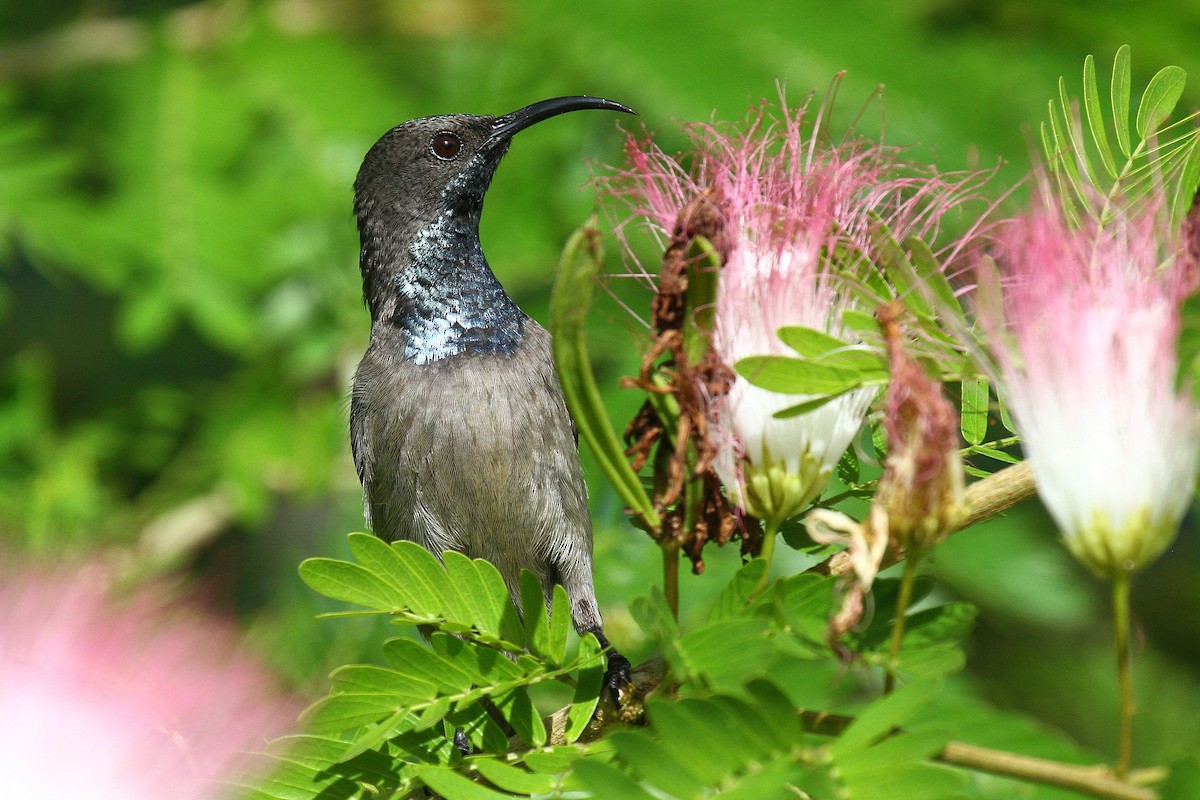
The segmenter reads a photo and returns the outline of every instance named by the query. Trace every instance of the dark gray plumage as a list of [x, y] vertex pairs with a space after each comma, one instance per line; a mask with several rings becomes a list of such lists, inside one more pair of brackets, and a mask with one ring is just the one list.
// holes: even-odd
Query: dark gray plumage
[[[351, 440], [369, 525], [381, 538], [414, 540], [435, 553], [454, 550], [494, 563], [519, 605], [518, 579], [522, 568], [536, 572], [548, 598], [555, 582], [566, 589], [577, 631], [594, 633], [606, 647], [592, 579], [592, 538], [586, 491], [571, 422], [552, 363], [549, 333], [521, 312], [496, 280], [482, 252], [478, 229], [486, 189], [515, 132], [561, 112], [590, 108], [632, 111], [612, 101], [583, 96], [542, 101], [502, 117], [453, 115], [415, 119], [390, 130], [367, 153], [355, 183], [355, 208], [361, 240], [360, 263], [372, 324], [370, 344], [355, 376], [350, 413]], [[608, 683], [614, 690], [629, 681], [629, 661], [610, 650]]]

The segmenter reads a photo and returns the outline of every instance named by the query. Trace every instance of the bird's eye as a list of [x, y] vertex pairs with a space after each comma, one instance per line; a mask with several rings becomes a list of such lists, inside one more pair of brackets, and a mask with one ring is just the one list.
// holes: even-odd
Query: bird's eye
[[443, 131], [434, 135], [430, 143], [431, 149], [435, 156], [443, 160], [452, 160], [458, 156], [461, 151], [462, 145], [462, 141], [456, 134], [447, 131]]

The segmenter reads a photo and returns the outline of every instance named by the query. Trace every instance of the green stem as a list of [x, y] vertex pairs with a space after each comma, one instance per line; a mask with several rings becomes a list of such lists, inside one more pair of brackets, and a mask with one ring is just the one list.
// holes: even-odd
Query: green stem
[[884, 691], [889, 694], [895, 687], [898, 660], [906, 627], [906, 613], [911, 602], [918, 564], [922, 554], [917, 551], [911, 551], [906, 558], [894, 615], [891, 642], [886, 669]]
[[679, 611], [679, 564], [680, 558], [678, 545], [672, 543], [661, 545], [663, 561], [663, 584], [665, 599], [674, 618], [678, 621]]
[[753, 600], [763, 593], [769, 584], [773, 554], [778, 533], [783, 520], [767, 519], [764, 523], [763, 539], [760, 556], [765, 562], [763, 573], [749, 599]]
[[1112, 594], [1120, 702], [1120, 729], [1117, 761], [1113, 772], [1119, 777], [1125, 777], [1132, 762], [1134, 702], [1130, 648], [1130, 576], [1123, 572], [1113, 580]]

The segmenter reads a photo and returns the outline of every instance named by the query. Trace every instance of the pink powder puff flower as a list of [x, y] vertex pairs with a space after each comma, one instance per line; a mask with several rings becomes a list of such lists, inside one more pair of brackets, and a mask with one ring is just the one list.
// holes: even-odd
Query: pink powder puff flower
[[274, 687], [265, 668], [241, 649], [232, 631], [214, 620], [170, 606], [154, 593], [142, 591], [122, 602], [110, 598], [106, 569], [93, 566], [79, 571], [7, 570], [0, 585], [0, 766], [5, 796], [101, 800], [210, 800], [230, 795], [224, 782], [249, 765], [245, 751], [262, 749], [268, 740], [283, 734], [294, 721], [298, 708]]
[[980, 314], [997, 360], [1002, 386], [1033, 469], [1040, 494], [1075, 557], [1099, 575], [1117, 580], [1153, 562], [1171, 543], [1194, 492], [1200, 448], [1200, 415], [1192, 396], [1176, 384], [1181, 301], [1196, 287], [1195, 263], [1182, 252], [1178, 235], [1164, 235], [1162, 203], [1152, 202], [1139, 212], [1116, 208], [1105, 224], [1086, 218], [1077, 229], [1069, 226], [1061, 209], [1051, 202], [1043, 209], [1008, 222], [999, 235], [995, 273], [986, 264], [980, 273]]
[[[660, 243], [668, 240], [679, 224], [679, 218], [698, 198], [708, 197], [721, 218], [724, 262], [718, 284], [713, 345], [719, 358], [731, 366], [749, 355], [796, 355], [776, 334], [782, 326], [805, 326], [853, 343], [856, 337], [842, 322], [842, 312], [850, 307], [870, 313], [861, 288], [852, 286], [830, 265], [830, 254], [837, 253], [843, 268], [872, 259], [871, 227], [882, 220], [897, 239], [934, 234], [943, 212], [961, 199], [949, 182], [900, 160], [898, 149], [851, 137], [833, 145], [823, 127], [833, 96], [813, 110], [810, 102], [773, 120], [763, 104], [742, 131], [701, 124], [688, 128], [694, 147], [689, 170], [649, 141], [627, 141], [628, 168], [615, 178], [615, 191], [634, 213], [633, 221], [643, 221]], [[805, 414], [778, 420], [773, 414], [813, 398], [768, 391], [738, 376], [725, 396], [714, 399], [709, 410], [712, 435], [720, 447], [713, 467], [737, 505], [774, 528], [818, 499], [843, 453], [858, 433], [875, 390], [852, 390]]]

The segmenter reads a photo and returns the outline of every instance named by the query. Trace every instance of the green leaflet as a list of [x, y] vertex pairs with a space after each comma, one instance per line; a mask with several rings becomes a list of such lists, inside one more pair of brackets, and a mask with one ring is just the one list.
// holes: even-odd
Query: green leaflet
[[1179, 66], [1168, 66], [1161, 69], [1151, 80], [1143, 94], [1136, 116], [1136, 129], [1139, 136], [1145, 139], [1154, 134], [1171, 114], [1182, 95], [1186, 81], [1187, 73]]
[[427, 766], [418, 768], [417, 775], [426, 785], [442, 796], [459, 800], [501, 800], [512, 796], [497, 791], [463, 776], [449, 768], [438, 766]]
[[874, 702], [862, 711], [831, 747], [831, 754], [836, 761], [869, 747], [897, 728], [903, 725], [931, 700], [937, 689], [939, 682], [932, 680], [920, 680], [901, 686], [890, 694]]
[[559, 782], [556, 776], [536, 773], [487, 758], [473, 759], [471, 766], [490, 782], [502, 790], [526, 795], [533, 794], [546, 794], [552, 791]]
[[734, 366], [738, 373], [755, 386], [779, 393], [802, 395], [836, 395], [864, 385], [870, 380], [875, 383], [881, 383], [882, 379], [845, 366], [830, 366], [799, 358], [769, 355], [765, 356], [752, 356], [738, 360]]
[[345, 748], [343, 740], [312, 735], [285, 737], [272, 744], [272, 750], [276, 752], [278, 767], [268, 778], [254, 778], [253, 788], [239, 795], [246, 800], [310, 800], [319, 796], [323, 800], [345, 800], [357, 796], [359, 789], [358, 781], [363, 780], [380, 787], [403, 787], [412, 775], [411, 767], [396, 764], [390, 757], [378, 752], [367, 752], [341, 764], [336, 761]]
[[574, 773], [580, 784], [591, 792], [591, 796], [597, 798], [622, 798], [626, 800], [660, 800], [660, 798], [648, 792], [636, 781], [623, 773], [614, 766], [583, 758], [574, 765]]
[[396, 638], [386, 641], [383, 646], [384, 656], [395, 671], [409, 677], [423, 680], [433, 685], [442, 693], [460, 694], [469, 691], [474, 680], [473, 676], [453, 661], [439, 655], [432, 649], [413, 639]]
[[404, 607], [407, 598], [396, 592], [392, 585], [360, 565], [328, 558], [313, 558], [303, 561], [299, 568], [300, 576], [311, 588], [328, 597], [381, 611], [393, 611]]
[[980, 445], [986, 438], [988, 426], [989, 398], [990, 393], [988, 379], [980, 377], [963, 378], [961, 385], [961, 433], [969, 445]]
[[586, 728], [598, 706], [603, 685], [603, 679], [606, 668], [606, 660], [602, 657], [600, 646], [594, 635], [590, 633], [581, 638], [579, 654], [584, 663], [578, 674], [575, 693], [570, 706], [564, 737], [569, 744], [576, 741]]
[[741, 567], [735, 575], [720, 592], [709, 614], [708, 621], [713, 622], [740, 616], [748, 606], [751, 597], [758, 586], [766, 566], [764, 559], [754, 559]]
[[1085, 58], [1083, 91], [1084, 107], [1092, 137], [1105, 168], [1111, 178], [1118, 177], [1116, 162], [1111, 149], [1106, 131], [1097, 83], [1094, 57], [1090, 54]]
[[1131, 63], [1130, 46], [1122, 45], [1115, 54], [1110, 90], [1113, 119], [1117, 141], [1121, 151], [1127, 158], [1131, 156], [1131, 148], [1129, 128], [1129, 121], [1131, 86]]
[[492, 698], [495, 706], [523, 740], [533, 747], [539, 747], [545, 744], [547, 733], [541, 717], [532, 703], [525, 687], [521, 686]]

